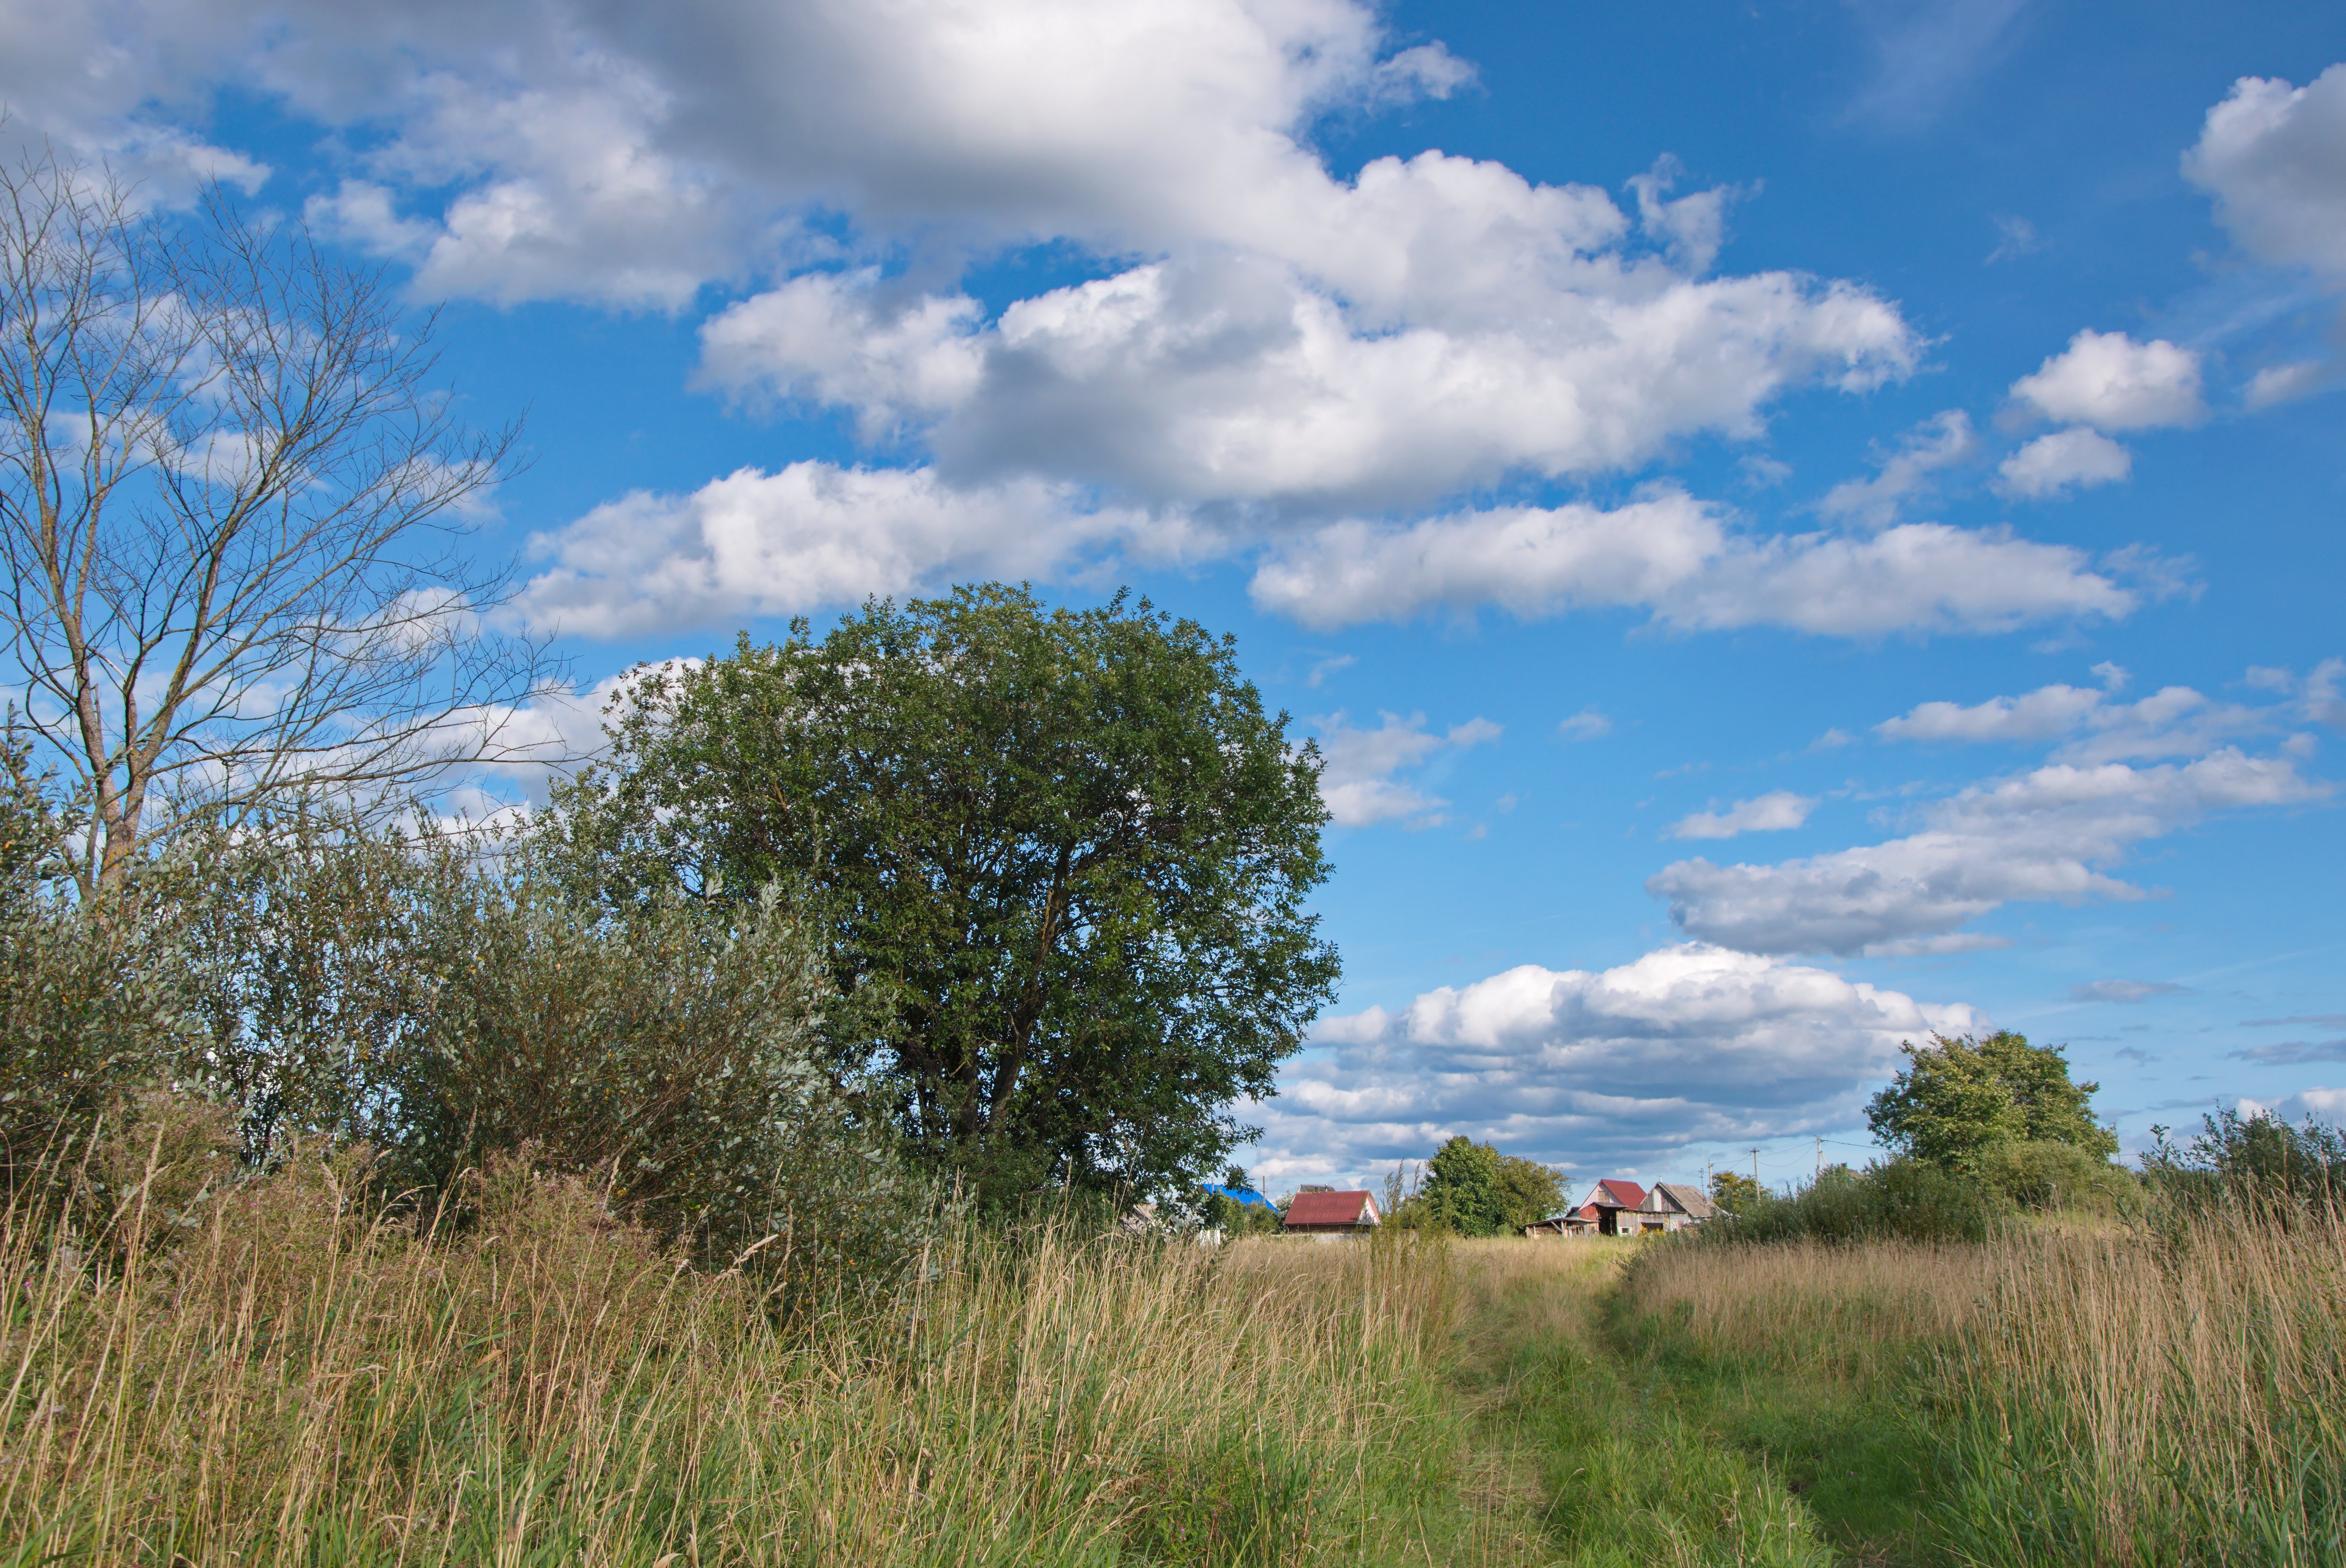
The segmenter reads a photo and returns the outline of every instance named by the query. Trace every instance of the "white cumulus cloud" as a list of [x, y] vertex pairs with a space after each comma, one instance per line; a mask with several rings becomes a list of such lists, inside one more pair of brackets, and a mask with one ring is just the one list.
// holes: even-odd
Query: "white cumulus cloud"
[[2113, 666], [2097, 666], [2096, 673], [2108, 673], [2108, 690], [2054, 684], [2017, 697], [2001, 696], [1970, 707], [1944, 701], [1926, 702], [1874, 728], [1887, 740], [1964, 744], [2060, 741], [2053, 755], [2062, 761], [2096, 762], [2203, 755], [2238, 738], [2273, 731], [2302, 719], [2318, 718], [2301, 702], [2257, 706], [2217, 701], [2188, 687], [2169, 686], [2132, 703], [2114, 701], [2113, 691], [2124, 684], [2125, 672]]
[[1930, 1004], [1819, 969], [1698, 944], [1681, 944], [1601, 972], [1521, 966], [1464, 986], [1427, 991], [1396, 1012], [1380, 1008], [1321, 1022], [1314, 1036], [1324, 1049], [1288, 1065], [1279, 1099], [1254, 1111], [1267, 1123], [1260, 1164], [1271, 1174], [1296, 1180], [1428, 1155], [1443, 1137], [1460, 1133], [1531, 1157], [1581, 1166], [1663, 1160], [1686, 1145], [1845, 1125], [1873, 1080], [1887, 1076], [1900, 1041], [1980, 1027], [1981, 1014], [1963, 1004]]
[[2139, 900], [2144, 891], [2108, 873], [2134, 845], [2182, 829], [2217, 811], [2309, 803], [2329, 797], [2332, 787], [2300, 776], [2290, 759], [2255, 758], [2230, 748], [2187, 763], [2154, 766], [2055, 764], [1970, 789], [1923, 809], [1922, 830], [1887, 842], [1770, 865], [1718, 865], [1702, 859], [1673, 863], [1647, 882], [1648, 891], [1668, 901], [1672, 921], [1695, 939], [1764, 953], [1887, 952], [1894, 945], [1954, 934], [1964, 923], [2013, 901]]
[[2040, 436], [2023, 446], [1999, 465], [1998, 472], [2005, 494], [2030, 499], [2059, 494], [2073, 488], [2083, 488], [2126, 480], [2131, 473], [2131, 454], [2124, 446], [2090, 428], [2074, 427]]
[[967, 488], [947, 487], [925, 469], [862, 469], [805, 460], [772, 473], [745, 468], [685, 495], [634, 492], [532, 542], [532, 554], [548, 564], [526, 583], [516, 609], [533, 627], [606, 638], [806, 611], [821, 606], [921, 588], [953, 575], [1017, 578], [1064, 570], [1087, 550], [1109, 544], [1178, 554], [1181, 525], [1127, 509], [1093, 507], [1069, 487], [1029, 480]]
[[2346, 63], [2332, 65], [2304, 87], [2281, 80], [2250, 76], [2238, 79], [2227, 97], [2208, 112], [2200, 137], [2182, 159], [2185, 176], [2216, 198], [2218, 216], [2246, 251], [2271, 263], [2301, 267], [2332, 277], [2346, 277]]
[[1644, 608], [1663, 623], [1688, 631], [1770, 625], [1827, 635], [1867, 636], [1900, 632], [1994, 632], [2054, 617], [2123, 618], [2139, 605], [2143, 594], [2076, 549], [2021, 540], [2005, 532], [1907, 523], [1862, 538], [1838, 535], [1754, 535], [1732, 530], [1720, 510], [1671, 488], [1608, 511], [1586, 504], [1489, 509], [1399, 525], [1342, 521], [1271, 551], [1257, 569], [1250, 590], [1257, 604], [1317, 627], [1408, 618], [1435, 608], [1464, 613], [1486, 604], [1528, 617], [1587, 608]]
[[2079, 331], [2062, 353], [2049, 357], [2037, 371], [2014, 382], [2011, 395], [2055, 421], [2090, 425], [2106, 433], [2193, 423], [2204, 414], [2199, 355], [2161, 338], [2140, 344], [2123, 332], [2100, 333], [2088, 329]]
[[1780, 789], [1735, 804], [1726, 811], [1708, 811], [1688, 815], [1668, 830], [1668, 836], [1682, 840], [1711, 840], [1729, 838], [1749, 832], [1790, 830], [1802, 826], [1819, 801]]

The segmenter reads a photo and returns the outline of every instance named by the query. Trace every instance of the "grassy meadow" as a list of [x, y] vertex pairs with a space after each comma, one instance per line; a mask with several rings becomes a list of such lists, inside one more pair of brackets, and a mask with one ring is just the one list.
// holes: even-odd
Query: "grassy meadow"
[[2346, 1227], [2300, 1213], [2252, 1226], [2224, 1213], [2159, 1229], [2052, 1219], [1969, 1245], [1454, 1240], [1393, 1233], [1369, 1244], [1260, 1240], [1218, 1247], [1050, 1224], [948, 1236], [899, 1298], [820, 1314], [772, 1311], [750, 1271], [699, 1268], [617, 1218], [593, 1186], [505, 1165], [479, 1182], [464, 1225], [385, 1217], [351, 1161], [299, 1160], [189, 1211], [129, 1194], [111, 1223], [72, 1232], [11, 1216], [0, 1252], [7, 1291], [0, 1359], [0, 1563], [187, 1564], [2319, 1564], [2346, 1562]]

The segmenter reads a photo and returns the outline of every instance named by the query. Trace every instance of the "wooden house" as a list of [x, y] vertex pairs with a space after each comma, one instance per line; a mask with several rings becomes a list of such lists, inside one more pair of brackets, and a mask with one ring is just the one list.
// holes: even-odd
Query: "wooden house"
[[1524, 1228], [1526, 1237], [1633, 1235], [1638, 1230], [1635, 1217], [1647, 1196], [1637, 1184], [1625, 1179], [1608, 1178], [1596, 1182], [1578, 1204]]
[[1524, 1227], [1523, 1235], [1534, 1238], [1584, 1236], [1629, 1236], [1668, 1233], [1710, 1218], [1715, 1209], [1699, 1188], [1683, 1184], [1660, 1183], [1649, 1192], [1634, 1182], [1619, 1178], [1608, 1178], [1596, 1182], [1577, 1205]]
[[1372, 1194], [1366, 1191], [1306, 1191], [1298, 1192], [1291, 1199], [1282, 1223], [1283, 1234], [1330, 1237], [1368, 1234], [1382, 1223]]
[[1664, 1183], [1657, 1185], [1647, 1196], [1637, 1216], [1640, 1231], [1660, 1230], [1667, 1233], [1701, 1223], [1714, 1217], [1716, 1207], [1699, 1187], [1685, 1184]]

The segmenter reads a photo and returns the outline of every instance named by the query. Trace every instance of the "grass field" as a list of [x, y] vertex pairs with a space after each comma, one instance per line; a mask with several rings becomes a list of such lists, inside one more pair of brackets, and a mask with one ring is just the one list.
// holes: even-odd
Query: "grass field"
[[2346, 1512], [2346, 1233], [2328, 1223], [2148, 1234], [2054, 1225], [1984, 1247], [1718, 1247], [1606, 1242], [1263, 1241], [1217, 1248], [1040, 1227], [1015, 1237], [967, 1233], [930, 1257], [919, 1287], [893, 1306], [780, 1326], [742, 1274], [698, 1274], [610, 1216], [590, 1188], [508, 1173], [462, 1233], [422, 1234], [371, 1217], [336, 1167], [311, 1163], [240, 1188], [192, 1227], [135, 1213], [104, 1248], [12, 1222], [1, 1242], [0, 1563], [209, 1564], [1513, 1564], [2337, 1563]]

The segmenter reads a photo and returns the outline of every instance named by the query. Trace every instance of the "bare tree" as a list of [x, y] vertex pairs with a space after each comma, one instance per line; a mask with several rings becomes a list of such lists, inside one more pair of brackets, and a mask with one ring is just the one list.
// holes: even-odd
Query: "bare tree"
[[433, 386], [432, 321], [407, 325], [382, 274], [337, 263], [297, 225], [251, 225], [216, 190], [182, 219], [146, 214], [112, 176], [44, 151], [0, 169], [0, 545], [12, 577], [0, 607], [24, 720], [78, 792], [91, 825], [79, 874], [86, 889], [118, 882], [146, 845], [201, 817], [251, 810], [302, 790], [378, 801], [502, 752], [503, 718], [551, 674], [540, 645], [497, 633], [489, 623], [512, 589], [507, 571], [469, 560], [462, 545], [489, 490], [504, 474], [517, 431], [468, 432]]

